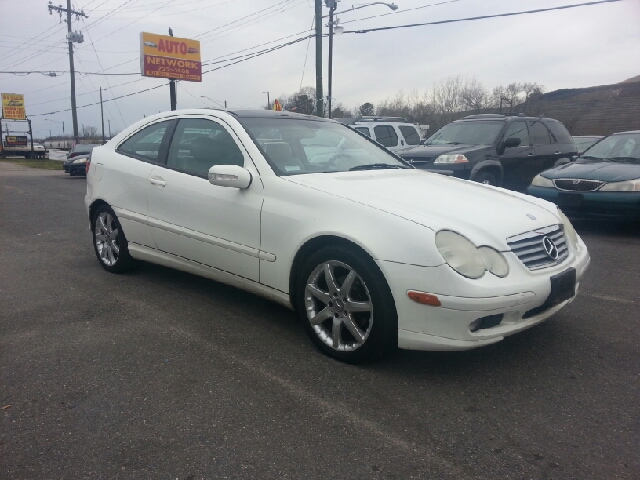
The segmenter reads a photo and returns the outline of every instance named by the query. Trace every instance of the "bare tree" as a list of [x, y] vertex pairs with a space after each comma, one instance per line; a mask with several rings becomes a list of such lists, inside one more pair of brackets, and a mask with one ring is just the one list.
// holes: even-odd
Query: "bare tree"
[[460, 93], [460, 99], [462, 104], [466, 110], [472, 110], [478, 113], [487, 107], [489, 103], [489, 93], [482, 83], [473, 78], [466, 81]]
[[97, 136], [98, 130], [96, 127], [92, 126], [85, 126], [83, 130], [83, 136], [88, 138]]

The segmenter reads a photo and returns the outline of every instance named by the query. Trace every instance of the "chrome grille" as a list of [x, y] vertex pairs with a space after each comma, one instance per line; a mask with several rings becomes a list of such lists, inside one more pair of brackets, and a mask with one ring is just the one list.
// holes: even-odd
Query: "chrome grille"
[[[528, 269], [534, 270], [558, 264], [562, 262], [568, 255], [569, 253], [562, 225], [553, 225], [507, 238], [507, 242], [512, 251]], [[558, 259], [552, 258], [546, 251], [543, 242], [545, 237], [548, 237], [556, 246], [558, 253]]]
[[558, 179], [554, 181], [555, 186], [559, 189], [569, 191], [578, 191], [583, 192], [590, 191], [594, 191], [601, 187], [606, 182], [594, 180], [568, 179]]

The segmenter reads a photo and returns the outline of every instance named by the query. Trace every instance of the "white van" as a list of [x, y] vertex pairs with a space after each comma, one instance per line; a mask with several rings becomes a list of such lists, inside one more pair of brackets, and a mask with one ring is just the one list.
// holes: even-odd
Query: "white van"
[[422, 143], [423, 138], [421, 133], [427, 130], [428, 126], [410, 123], [404, 118], [396, 117], [362, 116], [353, 118], [337, 118], [336, 120], [347, 125], [365, 135], [373, 139], [391, 151], [395, 152], [411, 148]]

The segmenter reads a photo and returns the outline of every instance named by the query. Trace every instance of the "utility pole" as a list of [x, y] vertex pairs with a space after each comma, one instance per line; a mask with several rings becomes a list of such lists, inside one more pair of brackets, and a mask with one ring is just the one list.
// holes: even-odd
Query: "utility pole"
[[326, 3], [329, 8], [329, 42], [328, 75], [328, 117], [332, 119], [332, 67], [333, 47], [334, 25], [334, 13], [337, 8], [337, 4], [336, 0], [326, 0]]
[[322, 0], [315, 0], [315, 30], [316, 52], [316, 115], [320, 117], [324, 117], [323, 92], [322, 67]]
[[69, 54], [70, 69], [71, 99], [72, 118], [73, 122], [74, 141], [78, 142], [78, 126], [76, 106], [75, 87], [75, 74], [73, 52], [73, 42], [83, 43], [83, 35], [79, 32], [72, 32], [71, 18], [74, 14], [77, 21], [80, 17], [89, 18], [83, 11], [76, 11], [71, 8], [71, 0], [67, 0], [67, 7], [66, 9], [61, 6], [54, 6], [50, 0], [48, 7], [50, 15], [54, 11], [58, 12], [61, 19], [64, 12], [66, 15], [68, 48]]
[[267, 94], [267, 99], [268, 101], [267, 106], [267, 110], [270, 110], [271, 108], [270, 99], [270, 95], [269, 91], [265, 91], [267, 92], [262, 92]]
[[110, 119], [108, 119], [108, 123], [109, 135], [110, 140], [112, 137], [110, 125]]
[[102, 134], [102, 144], [105, 144], [105, 138], [104, 121], [103, 106], [102, 93], [102, 89], [100, 86], [100, 98], [101, 114]]
[[[170, 79], [170, 101], [171, 111], [175, 111], [176, 109], [177, 104], [176, 93], [176, 88], [175, 79]], [[171, 28], [169, 28], [169, 36], [173, 36], [173, 32]]]

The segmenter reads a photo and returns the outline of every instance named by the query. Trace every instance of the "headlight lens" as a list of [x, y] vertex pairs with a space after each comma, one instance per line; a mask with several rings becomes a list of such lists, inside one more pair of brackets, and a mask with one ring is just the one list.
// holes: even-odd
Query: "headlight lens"
[[544, 187], [554, 187], [554, 184], [552, 180], [545, 177], [539, 174], [534, 177], [532, 184], [533, 186]]
[[635, 180], [626, 181], [618, 182], [614, 182], [608, 183], [602, 186], [598, 191], [608, 191], [629, 192], [640, 191], [640, 178]]
[[574, 228], [567, 216], [558, 208], [558, 212], [564, 227], [564, 231], [569, 240], [569, 241], [574, 249], [577, 248], [578, 242], [578, 237], [577, 233]]
[[88, 162], [86, 157], [82, 157], [84, 158], [77, 159], [72, 162], [72, 163], [76, 164], [80, 164]]
[[446, 164], [461, 163], [465, 163], [469, 162], [466, 156], [461, 154], [455, 154], [451, 155], [441, 155], [433, 162], [436, 164]]
[[496, 250], [485, 246], [478, 248], [470, 241], [463, 236], [455, 232], [446, 230], [443, 230], [436, 233], [435, 240], [438, 250], [445, 260], [455, 271], [464, 276], [469, 278], [476, 279], [482, 277], [487, 270], [495, 275], [501, 277], [506, 276], [509, 272], [506, 260], [502, 254]]

